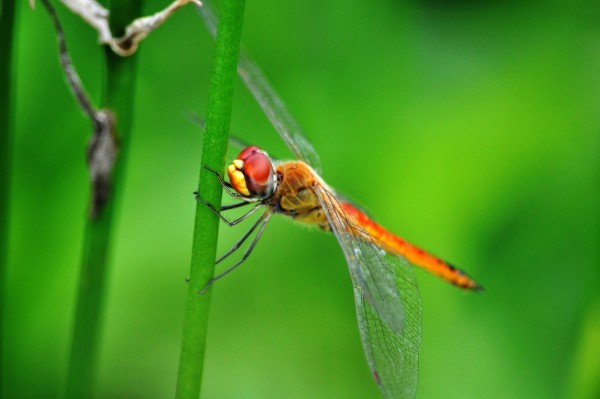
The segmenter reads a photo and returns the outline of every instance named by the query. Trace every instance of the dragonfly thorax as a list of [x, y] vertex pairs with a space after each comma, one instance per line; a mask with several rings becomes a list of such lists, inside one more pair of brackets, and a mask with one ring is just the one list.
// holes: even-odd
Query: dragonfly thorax
[[269, 198], [274, 194], [277, 187], [277, 177], [273, 163], [267, 153], [256, 146], [248, 146], [232, 162], [227, 169], [229, 180], [233, 188], [247, 201], [257, 201]]

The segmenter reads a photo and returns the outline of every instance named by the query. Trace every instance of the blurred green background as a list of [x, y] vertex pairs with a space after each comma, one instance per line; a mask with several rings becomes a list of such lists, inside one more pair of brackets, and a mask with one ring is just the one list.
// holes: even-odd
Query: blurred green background
[[[327, 182], [366, 206], [387, 228], [463, 267], [488, 289], [482, 294], [467, 294], [431, 276], [418, 271], [424, 311], [418, 398], [600, 398], [600, 168], [600, 6], [597, 1], [459, 1], [300, 2], [288, 0], [259, 0], [247, 2], [243, 40], [320, 153]], [[169, 398], [174, 394], [186, 297], [195, 205], [191, 192], [196, 188], [202, 135], [187, 113], [205, 114], [213, 44], [192, 7], [182, 9], [141, 45], [134, 123], [124, 192], [115, 229], [97, 391], [98, 398]], [[58, 63], [55, 35], [46, 12], [19, 1], [15, 84], [16, 116], [12, 174], [9, 267], [7, 291], [4, 395], [8, 398], [49, 398], [61, 395], [65, 380], [88, 195], [84, 150], [90, 129], [66, 86]], [[274, 217], [249, 262], [214, 287], [203, 388], [203, 398], [380, 398], [364, 360], [355, 319], [352, 289], [344, 259], [334, 237]], [[59, 5], [72, 57], [92, 98], [99, 98], [103, 62], [94, 31]], [[291, 155], [241, 83], [236, 90], [232, 131], [283, 159]], [[245, 229], [222, 227], [219, 253], [227, 249]], [[168, 0], [146, 2], [145, 14], [158, 11]]]

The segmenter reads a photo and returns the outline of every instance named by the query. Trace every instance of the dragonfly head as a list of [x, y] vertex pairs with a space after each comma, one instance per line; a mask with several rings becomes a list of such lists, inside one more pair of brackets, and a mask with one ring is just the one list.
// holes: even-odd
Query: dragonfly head
[[232, 162], [227, 169], [230, 183], [236, 191], [250, 201], [266, 199], [273, 195], [277, 186], [277, 177], [273, 163], [267, 153], [256, 146], [248, 146]]

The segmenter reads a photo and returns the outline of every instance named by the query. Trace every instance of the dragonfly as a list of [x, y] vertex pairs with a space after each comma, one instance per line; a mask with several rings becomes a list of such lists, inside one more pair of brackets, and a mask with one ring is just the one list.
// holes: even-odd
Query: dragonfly
[[[357, 206], [339, 194], [322, 179], [321, 163], [318, 154], [284, 104], [247, 52], [242, 47], [238, 64], [238, 73], [296, 159], [288, 161], [273, 160], [267, 152], [257, 146], [246, 146], [227, 167], [228, 180], [223, 179], [218, 171], [211, 170], [229, 195], [240, 202], [216, 208], [196, 194], [196, 200], [206, 205], [229, 226], [234, 226], [261, 210], [262, 214], [234, 246], [217, 260], [218, 264], [233, 254], [255, 233], [254, 237], [239, 261], [209, 281], [202, 293], [209, 289], [215, 281], [231, 272], [248, 258], [273, 215], [283, 215], [301, 223], [313, 225], [335, 235], [347, 262], [353, 286], [359, 331], [366, 358], [373, 377], [385, 398], [413, 398], [416, 393], [418, 374], [418, 356], [421, 339], [421, 318], [422, 306], [413, 267], [420, 267], [461, 288], [478, 292], [483, 288], [464, 272], [447, 262], [392, 233], [377, 223]], [[207, 28], [214, 37], [217, 29], [216, 18], [209, 4], [205, 1], [198, 9]], [[223, 212], [252, 204], [250, 210], [237, 219], [229, 220]]]

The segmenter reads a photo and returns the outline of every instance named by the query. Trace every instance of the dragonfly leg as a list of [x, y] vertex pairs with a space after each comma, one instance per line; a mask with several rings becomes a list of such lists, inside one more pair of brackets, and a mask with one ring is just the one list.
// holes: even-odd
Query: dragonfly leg
[[234, 198], [241, 198], [242, 196], [238, 193], [234, 191], [232, 185], [228, 182], [224, 180], [218, 172], [204, 165], [203, 164], [203, 168], [209, 171], [215, 175], [224, 189], [228, 194], [229, 195]]
[[227, 205], [221, 206], [221, 212], [226, 211], [231, 209], [235, 209], [240, 207], [245, 206], [250, 204], [250, 202], [248, 202], [242, 201], [244, 202], [235, 203], [237, 204]]
[[[235, 225], [241, 222], [250, 216], [258, 210], [262, 206], [262, 202], [257, 204], [249, 211], [237, 219], [230, 221], [223, 216], [214, 206], [206, 201], [202, 200], [197, 192], [195, 192], [195, 199], [206, 206], [214, 213], [225, 223], [230, 227]], [[241, 203], [222, 207], [220, 211], [223, 211], [240, 207], [249, 203]]]
[[240, 260], [220, 274], [219, 274], [208, 281], [206, 285], [202, 290], [198, 292], [200, 295], [204, 295], [217, 280], [228, 274], [242, 264], [250, 255], [255, 247], [265, 228], [272, 214], [271, 210], [267, 210], [257, 221], [242, 238], [242, 239], [235, 244], [231, 249], [215, 263], [218, 263], [236, 251], [258, 226], [260, 227], [256, 235], [248, 248]]
[[222, 261], [228, 257], [238, 249], [247, 239], [253, 232], [263, 221], [262, 216], [252, 225], [252, 227], [242, 236], [243, 237], [231, 247], [226, 253], [216, 260], [215, 264], [219, 264]]

